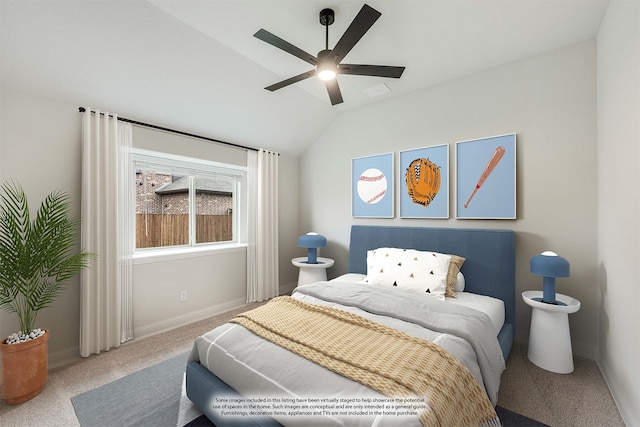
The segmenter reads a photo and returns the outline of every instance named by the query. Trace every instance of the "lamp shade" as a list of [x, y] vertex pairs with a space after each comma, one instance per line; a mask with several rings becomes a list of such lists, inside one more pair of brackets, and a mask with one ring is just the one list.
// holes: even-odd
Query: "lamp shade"
[[555, 277], [569, 277], [570, 273], [570, 269], [569, 262], [564, 258], [559, 256], [555, 253], [550, 251], [546, 251], [538, 255], [533, 257], [530, 262], [530, 272], [543, 277], [543, 296], [541, 301], [548, 304], [567, 305], [556, 300]]
[[304, 235], [303, 235], [298, 238], [298, 246], [305, 248], [312, 248], [325, 247], [327, 244], [327, 238], [314, 232], [310, 232]]
[[317, 248], [321, 247], [325, 247], [327, 244], [327, 238], [314, 232], [310, 232], [304, 235], [303, 235], [298, 238], [298, 246], [301, 247], [307, 248], [307, 264], [317, 264]]
[[546, 277], [570, 277], [570, 263], [564, 258], [551, 251], [546, 251], [541, 254], [533, 257], [530, 262], [530, 271], [534, 274]]

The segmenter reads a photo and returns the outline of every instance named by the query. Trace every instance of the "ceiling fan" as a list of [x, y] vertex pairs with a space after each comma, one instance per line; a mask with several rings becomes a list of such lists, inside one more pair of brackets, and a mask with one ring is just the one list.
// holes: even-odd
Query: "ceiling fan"
[[286, 41], [263, 29], [255, 33], [255, 37], [305, 61], [317, 68], [266, 87], [265, 90], [274, 91], [314, 76], [318, 76], [325, 83], [332, 105], [340, 104], [344, 101], [336, 78], [336, 74], [345, 74], [395, 78], [400, 78], [406, 67], [393, 66], [346, 64], [340, 63], [344, 58], [377, 20], [381, 16], [380, 12], [365, 4], [337, 43], [333, 49], [329, 49], [329, 26], [334, 22], [335, 16], [333, 9], [323, 9], [319, 15], [320, 22], [326, 29], [326, 38], [325, 49], [320, 51], [316, 57], [306, 52]]

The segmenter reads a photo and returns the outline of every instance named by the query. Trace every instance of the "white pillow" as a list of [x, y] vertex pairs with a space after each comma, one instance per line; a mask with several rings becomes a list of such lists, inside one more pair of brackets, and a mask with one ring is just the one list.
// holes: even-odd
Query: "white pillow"
[[411, 249], [389, 248], [384, 247], [368, 251], [367, 256], [367, 283], [375, 285], [392, 286], [418, 292], [443, 299], [446, 288], [446, 278], [452, 256], [435, 252], [421, 251]]
[[456, 282], [454, 288], [455, 293], [456, 292], [463, 292], [465, 288], [465, 280], [464, 275], [460, 272], [457, 273]]
[[406, 290], [422, 294], [426, 296], [445, 301], [446, 281], [446, 276], [441, 276], [432, 275], [425, 277], [425, 280], [418, 282], [411, 282], [400, 285], [395, 284], [392, 286], [396, 286], [400, 289]]

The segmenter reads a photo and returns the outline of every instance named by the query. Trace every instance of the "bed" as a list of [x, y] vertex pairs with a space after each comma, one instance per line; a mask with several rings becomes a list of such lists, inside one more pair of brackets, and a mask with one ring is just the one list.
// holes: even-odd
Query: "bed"
[[[485, 400], [495, 407], [501, 374], [513, 343], [515, 327], [515, 233], [509, 230], [409, 227], [353, 225], [350, 234], [349, 273], [332, 280], [298, 287], [287, 300], [278, 301], [286, 311], [301, 308], [320, 311], [337, 309], [349, 316], [361, 317], [409, 340], [432, 341], [449, 356], [453, 355], [482, 389]], [[425, 421], [409, 411], [400, 412], [406, 405], [397, 405], [387, 412], [380, 409], [365, 411], [353, 401], [373, 402], [368, 408], [380, 408], [389, 403], [387, 396], [376, 387], [355, 381], [359, 376], [339, 375], [338, 371], [295, 353], [295, 343], [289, 348], [262, 338], [242, 323], [230, 322], [198, 338], [195, 343], [186, 369], [186, 394], [204, 414], [218, 426], [337, 425], [371, 426], [376, 425], [425, 425]], [[368, 269], [374, 262], [375, 250], [380, 248], [425, 251], [438, 254], [454, 254], [464, 259], [456, 285], [464, 284], [464, 292], [456, 292], [456, 298], [419, 298], [413, 289], [376, 286], [366, 281], [373, 276]], [[470, 322], [470, 332], [451, 332], [441, 319]], [[488, 305], [477, 307], [477, 298], [489, 301]], [[346, 402], [351, 411], [337, 411]], [[447, 418], [438, 423], [447, 426]], [[396, 356], [394, 363], [404, 360]]]

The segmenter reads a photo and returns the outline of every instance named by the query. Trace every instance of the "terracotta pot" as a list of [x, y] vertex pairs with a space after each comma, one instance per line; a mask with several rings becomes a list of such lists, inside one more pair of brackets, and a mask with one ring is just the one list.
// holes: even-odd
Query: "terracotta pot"
[[48, 348], [49, 330], [45, 329], [45, 334], [33, 340], [17, 344], [6, 344], [4, 340], [0, 345], [0, 353], [2, 357], [2, 383], [0, 387], [1, 397], [10, 405], [22, 403], [38, 395], [42, 390], [47, 382], [48, 368]]

